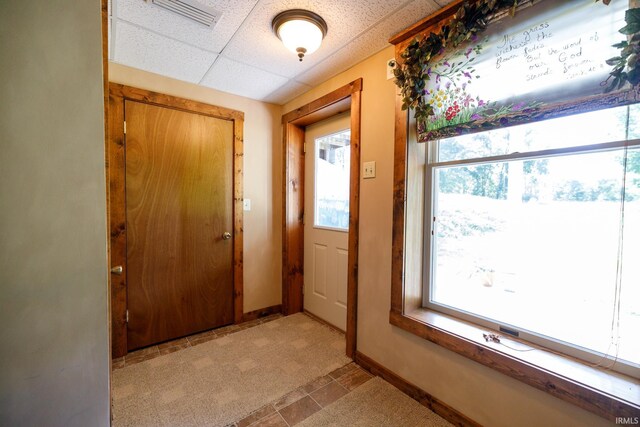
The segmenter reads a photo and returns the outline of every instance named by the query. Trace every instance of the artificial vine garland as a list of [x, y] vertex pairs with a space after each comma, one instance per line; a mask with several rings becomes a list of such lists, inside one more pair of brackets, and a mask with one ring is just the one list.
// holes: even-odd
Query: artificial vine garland
[[[626, 10], [625, 17], [626, 25], [618, 31], [621, 33], [630, 37], [629, 40], [618, 43], [612, 46], [621, 49], [620, 55], [606, 60], [607, 64], [614, 67], [610, 74], [608, 81], [608, 85], [606, 91], [610, 91], [614, 89], [621, 88], [627, 82], [634, 86], [640, 84], [640, 65], [639, 61], [640, 51], [640, 7]], [[614, 79], [609, 83], [610, 78]]]
[[[490, 17], [509, 9], [513, 15], [518, 4], [518, 0], [480, 0], [472, 2], [464, 2], [449, 22], [442, 27], [439, 33], [431, 33], [426, 37], [412, 41], [401, 54], [402, 61], [394, 67], [395, 84], [400, 88], [404, 109], [412, 108], [415, 112], [415, 117], [418, 122], [423, 122], [430, 116], [434, 116], [434, 109], [426, 100], [426, 83], [430, 78], [430, 63], [433, 58], [439, 55], [449, 46], [454, 48], [469, 40], [473, 40], [487, 27]], [[625, 15], [626, 26], [621, 29], [621, 33], [631, 37], [627, 40], [613, 46], [621, 50], [620, 55], [607, 60], [607, 64], [614, 67], [607, 81], [607, 92], [624, 86], [627, 82], [633, 86], [640, 84], [640, 64], [638, 60], [640, 55], [640, 8], [628, 9]], [[610, 0], [603, 0], [604, 4], [609, 4]]]

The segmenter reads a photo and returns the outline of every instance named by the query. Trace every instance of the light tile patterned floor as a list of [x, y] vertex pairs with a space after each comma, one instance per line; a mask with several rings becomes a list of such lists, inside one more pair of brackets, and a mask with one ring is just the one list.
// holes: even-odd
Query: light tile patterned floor
[[[126, 366], [115, 369], [112, 377], [114, 426], [137, 426], [178, 425], [182, 426], [229, 425], [268, 404], [320, 377], [324, 376], [352, 362], [344, 355], [345, 343], [344, 335], [302, 313], [286, 317], [275, 316], [236, 327], [221, 329], [134, 353], [117, 362]], [[297, 406], [288, 409], [290, 417], [301, 417], [292, 412]], [[163, 349], [172, 349], [170, 354], [160, 355]], [[312, 406], [318, 404], [309, 398], [304, 400]], [[290, 405], [278, 404], [283, 408]]]
[[347, 394], [372, 378], [370, 374], [360, 368], [353, 362], [290, 392], [276, 401], [264, 406], [236, 423], [229, 425], [235, 427], [283, 427], [294, 426]]
[[[247, 416], [225, 427], [291, 427], [299, 424], [324, 425], [328, 422], [333, 423], [334, 417], [343, 418], [345, 413], [334, 414], [342, 404], [350, 399], [358, 402], [356, 408], [365, 407], [367, 402], [374, 405], [353, 422], [367, 425], [370, 415], [377, 411], [383, 414], [375, 423], [381, 422], [386, 425], [394, 417], [399, 421], [403, 415], [397, 413], [397, 408], [383, 408], [382, 403], [375, 400], [362, 401], [361, 392], [350, 393], [373, 378], [371, 374], [352, 362], [296, 388], [278, 399], [257, 409]], [[201, 333], [136, 351], [124, 357], [113, 361], [113, 369], [118, 369], [214, 340], [220, 346], [224, 346], [228, 335], [282, 318], [282, 314], [276, 314], [239, 325], [233, 325]], [[175, 387], [167, 390], [160, 396], [160, 400], [169, 410], [160, 413], [160, 423], [171, 422], [179, 419], [188, 424], [200, 425], [193, 413], [178, 413], [180, 408], [173, 403], [184, 399], [186, 392], [183, 387]], [[410, 398], [416, 407], [407, 406], [400, 412], [415, 413], [426, 411], [415, 425], [444, 426], [449, 424]], [[135, 392], [134, 387], [125, 386], [114, 389], [114, 399], [119, 400], [126, 399]], [[238, 358], [236, 365], [241, 373], [255, 368], [255, 362], [251, 359]], [[193, 360], [192, 364], [196, 369], [211, 368], [213, 362], [210, 357], [203, 357]], [[239, 396], [227, 395], [231, 390], [226, 390], [213, 396], [218, 403], [237, 400]], [[298, 350], [303, 349], [310, 344], [303, 338], [290, 342], [291, 347]], [[272, 342], [262, 337], [250, 341], [256, 348], [260, 348]], [[301, 323], [300, 328], [310, 327], [314, 323]], [[290, 366], [291, 371], [299, 370], [302, 366]], [[354, 407], [350, 407], [346, 415], [352, 415]], [[369, 393], [369, 386], [359, 389]], [[306, 316], [311, 320], [318, 321], [314, 316]], [[287, 366], [283, 365], [282, 368], [286, 376]], [[399, 391], [385, 383], [392, 390]], [[345, 396], [347, 400], [339, 400]]]
[[281, 318], [282, 314], [273, 314], [268, 316], [236, 325], [231, 325], [199, 333], [191, 336], [170, 341], [131, 352], [125, 356], [112, 360], [112, 369], [118, 369], [148, 360], [186, 348], [195, 346], [199, 344], [220, 338], [262, 324]]

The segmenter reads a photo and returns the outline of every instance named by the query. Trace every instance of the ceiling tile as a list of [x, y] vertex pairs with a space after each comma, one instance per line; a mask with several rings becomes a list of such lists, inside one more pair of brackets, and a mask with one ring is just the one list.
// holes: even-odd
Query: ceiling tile
[[217, 55], [159, 35], [119, 20], [116, 24], [115, 62], [174, 78], [194, 83], [198, 83], [210, 67]]
[[117, 0], [117, 14], [119, 18], [172, 38], [206, 50], [218, 53], [222, 50], [256, 4], [258, 0], [197, 0], [198, 2], [211, 7], [222, 14], [213, 29], [194, 22], [154, 5], [150, 1], [134, 0]]
[[224, 57], [220, 57], [206, 75], [201, 83], [202, 85], [226, 92], [243, 96], [248, 96], [254, 99], [262, 100], [265, 97], [286, 83], [288, 79], [284, 77], [266, 72], [260, 69], [237, 62]]
[[[396, 9], [404, 4], [408, 0], [374, 0], [353, 2], [341, 0], [261, 0], [224, 51], [224, 56], [245, 63], [259, 64], [260, 68], [276, 74], [291, 77], [310, 69], [335, 50], [339, 48]], [[304, 58], [303, 62], [299, 62], [295, 54], [287, 50], [272, 32], [271, 23], [273, 17], [282, 11], [296, 8], [306, 9], [320, 14], [327, 22], [328, 32], [320, 49], [314, 53]]]
[[277, 104], [284, 104], [290, 100], [312, 89], [312, 86], [304, 84], [292, 80], [287, 83], [265, 97], [264, 101]]
[[399, 10], [376, 26], [334, 53], [325, 60], [308, 71], [297, 76], [297, 80], [306, 84], [314, 86], [345, 70], [388, 46], [388, 41], [390, 37], [437, 10], [439, 6], [432, 1], [415, 0]]
[[[109, 0], [113, 23], [110, 27], [109, 57], [119, 63], [255, 99], [278, 103], [284, 103], [374, 54], [387, 46], [389, 37], [413, 24], [452, 0], [195, 0], [222, 12], [221, 18], [212, 30], [151, 4], [149, 0]], [[327, 22], [329, 29], [321, 48], [300, 62], [295, 54], [287, 50], [271, 31], [272, 18], [282, 11], [295, 8], [307, 9], [320, 14]]]

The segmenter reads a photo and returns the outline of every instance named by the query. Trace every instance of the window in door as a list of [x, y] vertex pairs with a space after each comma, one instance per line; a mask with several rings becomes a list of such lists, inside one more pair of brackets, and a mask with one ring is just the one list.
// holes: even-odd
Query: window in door
[[350, 129], [335, 133], [315, 139], [315, 183], [314, 226], [319, 227], [347, 231], [349, 223], [349, 188], [350, 166]]

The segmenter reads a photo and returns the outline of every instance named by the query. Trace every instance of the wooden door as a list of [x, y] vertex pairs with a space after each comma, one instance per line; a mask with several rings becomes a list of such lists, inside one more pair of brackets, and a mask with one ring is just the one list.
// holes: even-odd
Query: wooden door
[[350, 117], [347, 113], [332, 117], [307, 127], [305, 133], [306, 150], [305, 154], [304, 277], [304, 309], [344, 331], [346, 326], [348, 260], [350, 161]]
[[125, 100], [125, 159], [127, 302], [128, 315], [127, 346], [130, 350], [231, 323], [234, 319], [233, 288], [233, 168], [233, 121], [134, 101]]

